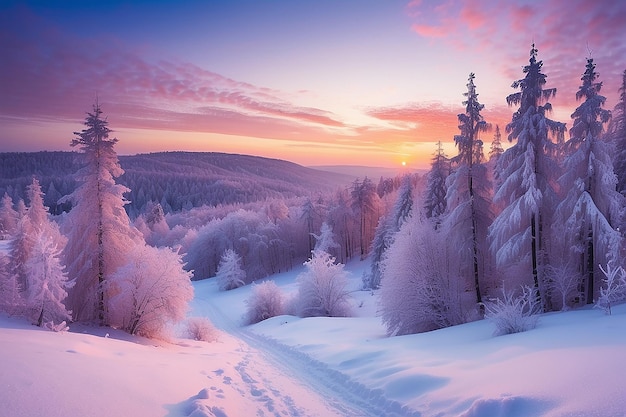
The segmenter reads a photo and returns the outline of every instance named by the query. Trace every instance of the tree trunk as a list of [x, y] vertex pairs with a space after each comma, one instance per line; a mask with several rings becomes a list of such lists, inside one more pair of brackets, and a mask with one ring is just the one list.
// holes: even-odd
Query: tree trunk
[[587, 251], [587, 278], [586, 303], [591, 305], [594, 301], [594, 253], [593, 234], [593, 230], [590, 225], [588, 234]]
[[541, 297], [539, 288], [538, 271], [538, 259], [537, 246], [536, 223], [536, 214], [533, 212], [531, 215], [531, 250], [532, 272], [534, 284], [534, 287], [537, 294], [537, 297], [540, 301]]

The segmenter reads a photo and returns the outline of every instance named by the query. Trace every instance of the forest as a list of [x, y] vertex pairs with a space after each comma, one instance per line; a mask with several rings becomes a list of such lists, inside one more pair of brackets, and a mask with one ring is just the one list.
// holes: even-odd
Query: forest
[[[193, 295], [191, 280], [216, 279], [224, 292], [305, 263], [306, 271], [299, 279], [299, 294], [288, 301], [269, 280], [255, 286], [247, 314], [250, 324], [281, 314], [307, 316], [348, 316], [343, 265], [353, 258], [370, 263], [362, 278], [364, 291], [380, 292], [380, 314], [389, 336], [423, 332], [486, 318], [498, 321], [501, 333], [521, 331], [532, 325], [535, 314], [594, 304], [610, 313], [611, 305], [626, 299], [626, 273], [624, 269], [626, 203], [626, 70], [623, 75], [619, 102], [609, 111], [601, 92], [602, 84], [592, 58], [587, 59], [576, 96], [579, 105], [571, 114], [571, 126], [549, 119], [555, 88], [548, 88], [534, 44], [522, 78], [512, 84], [516, 91], [505, 98], [512, 109], [511, 121], [501, 129], [483, 118], [474, 74], [470, 74], [463, 97], [464, 112], [458, 115], [457, 155], [449, 157], [438, 143], [427, 175], [409, 174], [397, 178], [358, 179], [306, 168], [287, 162], [242, 155], [166, 153], [118, 157], [108, 123], [98, 102], [85, 118], [84, 129], [70, 142], [77, 152], [43, 152], [31, 154], [0, 154], [0, 235], [11, 242], [9, 254], [0, 256], [0, 309], [52, 329], [62, 329], [68, 321], [94, 322], [157, 339], [171, 324], [181, 320]], [[492, 137], [489, 152], [485, 156], [485, 137]], [[511, 144], [504, 150], [503, 133]]]

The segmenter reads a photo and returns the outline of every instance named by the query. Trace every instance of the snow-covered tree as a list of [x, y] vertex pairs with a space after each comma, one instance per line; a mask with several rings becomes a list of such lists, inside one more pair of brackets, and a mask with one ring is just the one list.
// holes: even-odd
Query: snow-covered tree
[[334, 241], [334, 236], [333, 229], [328, 223], [324, 222], [321, 226], [319, 235], [312, 234], [312, 236], [316, 242], [312, 254], [320, 253], [324, 252], [327, 253], [340, 246]]
[[17, 228], [18, 215], [16, 210], [13, 207], [13, 201], [11, 197], [6, 193], [5, 193], [0, 204], [0, 239], [7, 239], [15, 233]]
[[603, 283], [604, 284], [600, 289], [600, 295], [595, 306], [595, 307], [603, 309], [607, 315], [611, 315], [611, 308], [615, 303], [623, 301], [626, 299], [626, 270], [620, 266], [614, 267], [610, 261], [606, 266], [606, 269], [600, 267], [601, 272], [604, 274]]
[[398, 191], [398, 195], [392, 211], [388, 216], [381, 216], [379, 220], [379, 224], [376, 230], [370, 251], [370, 271], [363, 276], [364, 289], [375, 289], [379, 288], [382, 276], [381, 265], [384, 254], [391, 244], [393, 240], [393, 236], [398, 232], [403, 224], [410, 218], [413, 207], [413, 199], [412, 184], [410, 175], [405, 175], [402, 180], [402, 183]]
[[459, 286], [460, 280], [455, 276], [451, 276], [448, 272], [447, 262], [454, 256], [454, 249], [447, 244], [445, 235], [433, 228], [431, 219], [423, 219], [414, 215], [395, 236], [394, 241], [387, 251], [381, 266], [382, 274], [380, 293], [380, 315], [389, 335], [399, 335], [419, 333], [462, 323], [468, 320], [470, 314], [465, 305], [474, 305], [474, 302], [466, 303], [462, 296], [467, 292]]
[[551, 104], [545, 101], [556, 94], [556, 88], [544, 89], [547, 77], [541, 72], [543, 63], [537, 60], [537, 50], [533, 44], [530, 53], [530, 63], [522, 69], [526, 77], [513, 83], [513, 88], [521, 90], [508, 96], [506, 101], [510, 105], [520, 105], [506, 128], [509, 141], [518, 140], [515, 144], [504, 152], [498, 160], [497, 169], [501, 180], [494, 197], [495, 203], [504, 205], [503, 209], [490, 226], [491, 248], [496, 258], [497, 265], [502, 268], [520, 261], [526, 265], [534, 283], [534, 288], [539, 292], [547, 250], [545, 236], [555, 202], [554, 177], [557, 167], [552, 157], [555, 145], [548, 136], [565, 128], [563, 124], [548, 119], [545, 114], [551, 111]]
[[351, 207], [360, 220], [359, 239], [361, 259], [365, 257], [369, 248], [378, 219], [379, 199], [374, 183], [369, 178], [365, 177], [363, 181], [355, 180], [351, 190], [351, 199], [352, 197]]
[[60, 258], [61, 252], [52, 236], [44, 230], [38, 233], [34, 240], [35, 244], [25, 266], [28, 282], [26, 298], [27, 309], [34, 323], [41, 327], [44, 323], [53, 322], [58, 323], [71, 318], [71, 313], [67, 309], [64, 302], [67, 296], [67, 290], [73, 283], [69, 281]]
[[501, 132], [498, 124], [496, 126], [493, 139], [491, 143], [489, 155], [489, 160], [493, 159], [497, 161], [497, 160], [504, 152], [501, 141]]
[[431, 168], [428, 174], [427, 185], [425, 196], [425, 214], [427, 218], [437, 218], [445, 213], [446, 209], [446, 179], [449, 174], [449, 161], [444, 152], [441, 140], [437, 145], [437, 149], [431, 163]]
[[24, 301], [22, 293], [22, 289], [16, 275], [10, 270], [10, 256], [0, 253], [0, 310], [10, 314], [21, 314], [22, 307], [24, 306]]
[[217, 279], [219, 289], [223, 291], [234, 289], [239, 287], [245, 284], [246, 275], [245, 271], [241, 268], [241, 258], [233, 249], [226, 249], [222, 255], [215, 278]]
[[348, 285], [348, 273], [344, 269], [344, 264], [337, 264], [334, 257], [324, 251], [314, 251], [312, 257], [304, 263], [306, 270], [297, 276], [298, 292], [295, 304], [298, 315], [302, 317], [316, 317], [320, 316], [335, 317], [345, 317], [351, 315], [350, 296]]
[[626, 70], [624, 70], [622, 77], [622, 82], [619, 91], [619, 100], [613, 109], [611, 121], [607, 129], [608, 140], [613, 143], [616, 149], [614, 160], [614, 170], [618, 178], [617, 189], [619, 192], [626, 196]]
[[86, 128], [79, 132], [75, 132], [76, 137], [71, 142], [71, 147], [78, 147], [82, 152], [84, 165], [76, 174], [76, 179], [79, 185], [69, 197], [73, 206], [64, 223], [64, 227], [68, 240], [63, 254], [69, 278], [75, 281], [75, 285], [70, 291], [68, 297], [68, 306], [72, 311], [74, 320], [98, 321], [103, 324], [108, 324], [107, 309], [109, 295], [105, 290], [105, 281], [122, 266], [128, 263], [130, 253], [135, 246], [143, 243], [139, 232], [132, 227], [124, 207], [127, 202], [123, 195], [129, 190], [124, 186], [116, 183], [115, 179], [124, 174], [113, 146], [119, 141], [108, 137], [112, 131], [108, 127], [108, 122], [103, 116], [98, 103], [93, 106], [93, 111], [88, 113], [84, 123]]
[[566, 153], [563, 174], [559, 181], [563, 190], [567, 192], [564, 198], [558, 206], [553, 229], [555, 241], [561, 240], [570, 248], [572, 261], [579, 261], [585, 300], [589, 304], [593, 303], [595, 288], [599, 286], [595, 278], [600, 272], [598, 266], [618, 257], [621, 246], [621, 236], [617, 229], [624, 196], [616, 191], [616, 179], [610, 154], [604, 141], [600, 139], [604, 124], [610, 119], [610, 112], [602, 108], [606, 99], [599, 94], [603, 83], [597, 81], [598, 77], [593, 59], [589, 58], [582, 79], [582, 83], [576, 95], [577, 100], [585, 99], [571, 116], [574, 120], [570, 133], [570, 138], [565, 145]]
[[454, 137], [459, 154], [453, 158], [456, 168], [447, 179], [446, 205], [448, 213], [444, 220], [444, 232], [448, 237], [449, 243], [459, 252], [459, 275], [468, 282], [472, 282], [478, 305], [482, 302], [480, 283], [484, 274], [483, 267], [485, 260], [487, 228], [491, 222], [490, 203], [490, 186], [486, 167], [482, 164], [483, 158], [482, 142], [479, 137], [479, 133], [490, 128], [480, 113], [484, 107], [479, 101], [474, 82], [475, 75], [470, 73], [464, 100], [465, 112], [458, 115], [460, 134]]
[[181, 256], [169, 248], [156, 248], [146, 245], [135, 245], [131, 249], [128, 257], [129, 261], [109, 276], [106, 282], [108, 297], [109, 320], [111, 325], [121, 328], [130, 333], [152, 338], [162, 338], [167, 336], [168, 325], [182, 321], [188, 310], [188, 304], [193, 298], [193, 287], [191, 283], [191, 273], [184, 270]]

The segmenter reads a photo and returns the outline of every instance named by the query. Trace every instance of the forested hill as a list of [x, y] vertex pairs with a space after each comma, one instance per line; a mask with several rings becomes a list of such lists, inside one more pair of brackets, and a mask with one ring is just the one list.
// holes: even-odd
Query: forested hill
[[[126, 172], [118, 181], [132, 190], [126, 197], [132, 202], [127, 206], [130, 216], [137, 215], [149, 201], [160, 202], [166, 212], [170, 212], [205, 205], [245, 203], [279, 197], [287, 198], [331, 191], [338, 187], [347, 185], [353, 180], [350, 176], [308, 168], [286, 161], [252, 156], [220, 153], [164, 152], [119, 157], [121, 166]], [[0, 196], [6, 192], [16, 201], [24, 198], [26, 186], [30, 183], [33, 175], [38, 178], [45, 194], [45, 202], [55, 213], [61, 209], [55, 205], [61, 196], [71, 193], [76, 185], [72, 175], [80, 168], [80, 155], [75, 152], [35, 152], [31, 153], [0, 153]]]

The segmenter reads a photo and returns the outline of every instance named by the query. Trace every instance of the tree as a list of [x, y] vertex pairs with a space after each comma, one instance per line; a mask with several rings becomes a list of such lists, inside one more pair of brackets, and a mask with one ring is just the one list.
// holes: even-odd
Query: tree
[[345, 317], [351, 315], [350, 300], [350, 292], [348, 288], [348, 274], [344, 269], [344, 264], [335, 264], [335, 258], [323, 251], [314, 251], [313, 256], [304, 263], [306, 270], [297, 277], [298, 286], [297, 305], [298, 314], [302, 317], [316, 317], [320, 316], [333, 317]]
[[6, 191], [0, 204], [0, 239], [8, 239], [8, 237], [13, 235], [16, 231], [17, 227], [18, 216], [17, 212], [13, 207], [13, 201]]
[[152, 338], [165, 338], [168, 324], [183, 321], [188, 310], [188, 304], [193, 298], [193, 287], [190, 280], [192, 274], [184, 270], [181, 255], [169, 248], [156, 248], [146, 245], [134, 245], [129, 254], [129, 261], [109, 276], [106, 282], [108, 296], [109, 318], [111, 324], [121, 328], [130, 333]]
[[489, 186], [486, 167], [482, 164], [483, 157], [482, 142], [479, 138], [479, 132], [488, 130], [489, 126], [484, 120], [480, 113], [484, 106], [478, 100], [478, 96], [474, 82], [474, 74], [470, 73], [467, 86], [468, 90], [464, 95], [467, 99], [463, 102], [466, 112], [458, 115], [460, 134], [454, 137], [459, 154], [452, 160], [456, 165], [456, 169], [447, 179], [446, 205], [449, 212], [444, 221], [446, 225], [446, 231], [453, 246], [458, 249], [461, 260], [466, 265], [461, 265], [460, 270], [461, 276], [472, 275], [477, 304], [481, 306], [482, 298], [480, 287], [481, 276], [485, 273], [480, 271], [481, 259], [485, 257], [482, 252], [486, 241], [487, 228], [491, 221], [489, 197]]
[[617, 190], [621, 193], [626, 196], [626, 70], [624, 70], [622, 77], [622, 83], [619, 89], [619, 100], [612, 112], [612, 118], [607, 130], [608, 139], [615, 145], [616, 151], [614, 161], [614, 169], [618, 179]]
[[223, 252], [217, 271], [216, 278], [219, 289], [223, 291], [234, 289], [239, 287], [245, 284], [246, 273], [241, 269], [241, 258], [233, 249], [228, 249]]
[[577, 100], [585, 99], [571, 116], [574, 120], [570, 133], [570, 138], [565, 145], [567, 156], [564, 163], [564, 173], [559, 181], [563, 190], [567, 190], [567, 194], [558, 206], [556, 220], [553, 228], [555, 240], [564, 238], [566, 245], [572, 249], [571, 257], [573, 261], [579, 260], [585, 289], [584, 293], [586, 302], [590, 304], [594, 302], [594, 291], [597, 284], [595, 277], [600, 273], [598, 265], [607, 263], [618, 258], [621, 245], [621, 237], [617, 229], [624, 197], [616, 191], [616, 180], [610, 154], [605, 143], [600, 139], [604, 124], [610, 119], [610, 112], [602, 108], [607, 99], [599, 94], [603, 83], [597, 81], [598, 77], [593, 59], [589, 58], [582, 79], [582, 83], [576, 95]]
[[510, 105], [520, 105], [506, 128], [509, 141], [518, 140], [515, 144], [504, 152], [498, 161], [497, 167], [502, 182], [498, 186], [494, 198], [496, 204], [501, 203], [504, 208], [489, 228], [489, 234], [491, 238], [491, 248], [496, 257], [496, 263], [500, 267], [517, 262], [529, 263], [536, 293], [542, 296], [540, 289], [540, 276], [546, 261], [545, 256], [547, 250], [544, 239], [544, 225], [549, 224], [555, 197], [553, 178], [557, 168], [551, 156], [554, 151], [554, 145], [549, 138], [550, 133], [555, 133], [565, 128], [563, 124], [548, 119], [545, 114], [551, 111], [551, 104], [545, 101], [556, 94], [556, 88], [544, 89], [546, 77], [541, 71], [543, 63], [537, 60], [537, 49], [532, 44], [529, 63], [523, 70], [525, 77], [514, 82], [512, 87], [521, 90], [508, 96], [506, 101]]
[[428, 176], [425, 200], [425, 214], [427, 218], [437, 218], [445, 213], [446, 209], [446, 179], [449, 174], [449, 161], [444, 152], [441, 141], [437, 142], [437, 149], [434, 158], [432, 159], [431, 166]]
[[497, 161], [497, 160], [504, 152], [501, 142], [501, 134], [500, 130], [499, 125], [496, 125], [495, 131], [492, 143], [490, 148], [489, 159], [493, 159]]
[[312, 234], [312, 236], [316, 241], [312, 254], [324, 252], [329, 254], [332, 249], [339, 247], [339, 245], [335, 242], [334, 238], [333, 229], [328, 223], [324, 222], [321, 226], [319, 235]]
[[369, 244], [372, 238], [375, 225], [378, 220], [378, 212], [379, 198], [374, 184], [369, 178], [365, 177], [363, 181], [355, 180], [352, 187], [351, 194], [352, 201], [351, 205], [360, 220], [359, 238], [361, 259], [365, 257], [369, 248]]
[[108, 127], [108, 122], [102, 115], [101, 107], [97, 102], [93, 107], [93, 111], [88, 113], [84, 123], [86, 128], [79, 132], [75, 132], [76, 137], [71, 141], [71, 147], [79, 147], [85, 165], [76, 173], [76, 179], [79, 185], [69, 197], [73, 206], [64, 223], [68, 238], [68, 242], [63, 254], [67, 267], [68, 276], [77, 282], [68, 295], [68, 306], [72, 311], [74, 320], [98, 321], [102, 324], [108, 324], [107, 308], [109, 294], [105, 291], [107, 279], [123, 265], [127, 264], [129, 254], [136, 245], [143, 243], [138, 231], [131, 226], [124, 207], [127, 202], [122, 195], [130, 190], [116, 183], [115, 179], [123, 174], [114, 147], [118, 140], [108, 138], [112, 131]]
[[412, 184], [410, 175], [405, 175], [402, 180], [402, 183], [399, 189], [398, 196], [392, 211], [389, 216], [381, 216], [378, 226], [376, 230], [370, 251], [370, 256], [371, 262], [369, 274], [365, 274], [363, 278], [365, 289], [379, 289], [382, 276], [381, 264], [385, 253], [393, 241], [394, 235], [399, 231], [401, 227], [411, 216], [413, 205], [413, 201]]
[[25, 265], [27, 273], [28, 282], [26, 299], [27, 307], [34, 322], [40, 327], [49, 322], [60, 322], [72, 318], [64, 303], [67, 296], [67, 288], [71, 287], [74, 283], [69, 281], [60, 259], [61, 252], [51, 235], [44, 230], [37, 234], [32, 252]]

